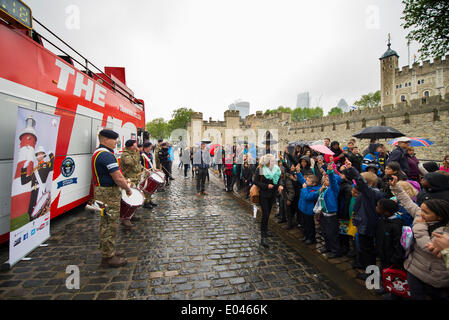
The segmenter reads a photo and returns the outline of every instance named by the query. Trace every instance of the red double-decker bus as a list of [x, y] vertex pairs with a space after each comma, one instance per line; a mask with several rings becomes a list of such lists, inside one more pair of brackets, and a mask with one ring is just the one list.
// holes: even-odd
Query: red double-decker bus
[[[35, 19], [34, 22], [40, 25], [40, 34], [33, 29], [31, 11], [21, 0], [0, 0], [0, 182], [0, 244], [9, 239], [12, 176], [17, 112], [18, 106], [60, 116], [60, 122], [55, 153], [52, 193], [51, 219], [88, 201], [92, 196], [91, 156], [98, 144], [98, 132], [107, 126], [120, 134], [116, 152], [120, 154], [127, 139], [134, 138], [141, 142], [145, 133], [145, 109], [143, 100], [136, 99], [133, 92], [127, 87], [124, 68], [105, 67], [103, 71], [96, 67], [56, 35]], [[68, 157], [74, 169], [70, 176], [77, 182], [69, 185], [57, 184], [66, 178], [61, 173], [61, 166]], [[69, 55], [66, 51], [75, 52]]]

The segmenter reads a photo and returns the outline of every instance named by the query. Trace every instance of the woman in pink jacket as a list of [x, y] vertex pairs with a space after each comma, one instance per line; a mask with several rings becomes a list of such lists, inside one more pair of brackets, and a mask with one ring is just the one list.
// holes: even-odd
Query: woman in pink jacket
[[439, 170], [449, 172], [449, 153], [448, 153], [443, 160], [442, 166], [441, 166]]

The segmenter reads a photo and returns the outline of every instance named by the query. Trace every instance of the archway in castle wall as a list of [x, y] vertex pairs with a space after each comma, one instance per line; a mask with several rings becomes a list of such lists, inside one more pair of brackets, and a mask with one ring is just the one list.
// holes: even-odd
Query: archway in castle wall
[[218, 144], [222, 145], [223, 144], [223, 140], [222, 133], [217, 129], [208, 129], [204, 131], [202, 139], [206, 140], [210, 140], [212, 144]]

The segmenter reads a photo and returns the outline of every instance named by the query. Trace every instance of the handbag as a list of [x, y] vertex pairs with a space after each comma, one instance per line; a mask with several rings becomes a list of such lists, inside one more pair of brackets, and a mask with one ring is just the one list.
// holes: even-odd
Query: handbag
[[250, 201], [255, 204], [258, 204], [259, 202], [259, 187], [257, 185], [253, 184], [250, 190]]
[[395, 268], [395, 266], [390, 267], [382, 271], [383, 283], [384, 288], [386, 291], [398, 296], [406, 298], [411, 298], [410, 290], [407, 279], [407, 274], [402, 270], [398, 268]]

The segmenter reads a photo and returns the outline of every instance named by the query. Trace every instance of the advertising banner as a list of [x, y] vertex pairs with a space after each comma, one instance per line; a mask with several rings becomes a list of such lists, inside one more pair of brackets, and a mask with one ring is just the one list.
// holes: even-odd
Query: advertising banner
[[10, 238], [9, 265], [12, 266], [50, 237], [50, 213], [54, 158], [59, 125], [59, 117], [19, 107], [16, 130], [12, 180], [11, 205]]

